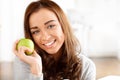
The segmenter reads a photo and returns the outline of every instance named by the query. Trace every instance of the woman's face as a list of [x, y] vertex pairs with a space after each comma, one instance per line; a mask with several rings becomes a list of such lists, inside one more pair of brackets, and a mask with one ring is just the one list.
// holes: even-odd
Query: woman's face
[[58, 20], [56, 15], [51, 11], [47, 9], [43, 9], [45, 8], [38, 10], [40, 11], [33, 13], [30, 17], [30, 21], [29, 19], [31, 33], [35, 42], [38, 46], [44, 50], [49, 54], [54, 54], [58, 52], [62, 46], [64, 42], [64, 34], [62, 30], [61, 26]]

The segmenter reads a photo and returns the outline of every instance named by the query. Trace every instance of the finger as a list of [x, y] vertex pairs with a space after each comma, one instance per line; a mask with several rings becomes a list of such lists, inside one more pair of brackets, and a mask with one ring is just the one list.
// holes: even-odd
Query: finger
[[26, 62], [26, 63], [31, 65], [34, 61], [36, 59], [32, 56], [29, 56], [25, 54], [26, 50], [31, 51], [29, 48], [22, 46], [21, 46], [18, 51], [19, 51], [19, 57], [22, 61]]
[[41, 59], [41, 57], [34, 49], [32, 56], [37, 57], [37, 58], [40, 57]]
[[21, 54], [24, 54], [25, 56], [26, 52], [33, 53], [33, 50], [27, 47], [23, 46], [22, 46], [18, 48], [18, 52]]
[[29, 47], [25, 47], [24, 46], [25, 52], [33, 53], [33, 49], [27, 48]]
[[15, 55], [18, 53], [17, 49], [16, 48], [19, 41], [20, 40], [16, 40], [13, 45], [13, 48], [12, 49]]
[[18, 53], [23, 55], [24, 53], [25, 55], [25, 47], [21, 46], [18, 48]]
[[24, 52], [22, 45], [21, 47], [19, 47], [16, 54], [20, 59], [24, 58], [25, 53]]
[[34, 49], [32, 56], [38, 56], [38, 54]]
[[17, 45], [19, 41], [20, 40], [16, 40], [14, 43], [13, 47], [13, 51], [15, 49], [16, 50]]
[[27, 63], [31, 63], [28, 61], [30, 61], [30, 57], [25, 54], [26, 47], [22, 46], [18, 48], [18, 52], [17, 56], [23, 61]]

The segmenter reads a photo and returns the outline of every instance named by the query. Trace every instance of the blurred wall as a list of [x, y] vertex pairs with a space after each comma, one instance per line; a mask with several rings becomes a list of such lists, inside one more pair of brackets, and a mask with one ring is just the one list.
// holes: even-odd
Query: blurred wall
[[1, 28], [0, 35], [1, 35], [0, 38], [0, 48], [1, 46], [0, 53], [0, 61], [12, 61], [15, 55], [14, 55], [12, 50], [14, 41], [20, 38], [24, 37], [23, 32], [23, 24], [24, 12], [27, 5], [32, 1], [34, 0], [0, 0], [0, 5], [1, 3], [0, 8], [1, 6], [0, 11]]
[[120, 24], [119, 26], [120, 20], [120, 1], [118, 0], [78, 0], [77, 5], [76, 7], [80, 7], [78, 8], [80, 9], [76, 8], [84, 18], [85, 23], [89, 26], [90, 26], [88, 42], [88, 47], [89, 45], [88, 49], [89, 53], [87, 54], [90, 56], [100, 57], [101, 55], [101, 57], [108, 56], [117, 56], [118, 54], [119, 49], [118, 42], [120, 39], [120, 35], [119, 37], [120, 31], [119, 33], [120, 29]]

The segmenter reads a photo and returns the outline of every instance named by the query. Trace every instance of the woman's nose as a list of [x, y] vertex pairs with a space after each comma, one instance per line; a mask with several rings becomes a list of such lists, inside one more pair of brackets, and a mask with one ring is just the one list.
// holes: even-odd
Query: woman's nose
[[44, 31], [45, 32], [42, 32], [41, 40], [45, 41], [48, 40], [49, 40], [50, 36], [50, 34], [49, 33]]

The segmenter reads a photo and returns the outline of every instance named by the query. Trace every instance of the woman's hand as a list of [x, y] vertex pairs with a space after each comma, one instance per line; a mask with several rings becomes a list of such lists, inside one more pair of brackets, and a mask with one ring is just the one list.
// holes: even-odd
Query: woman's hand
[[19, 41], [18, 39], [14, 44], [13, 50], [15, 55], [21, 60], [26, 63], [30, 65], [31, 73], [38, 76], [42, 75], [42, 64], [41, 57], [35, 52], [37, 51], [33, 51], [33, 52], [33, 54], [31, 55], [26, 55], [25, 53], [26, 51], [31, 52], [32, 52], [32, 50], [29, 49], [29, 48], [22, 46], [18, 48], [18, 49], [17, 51], [16, 47]]

